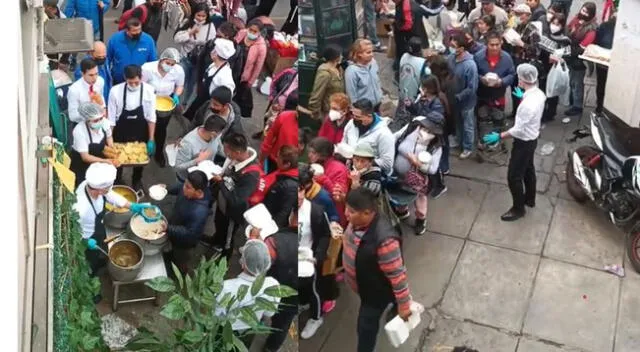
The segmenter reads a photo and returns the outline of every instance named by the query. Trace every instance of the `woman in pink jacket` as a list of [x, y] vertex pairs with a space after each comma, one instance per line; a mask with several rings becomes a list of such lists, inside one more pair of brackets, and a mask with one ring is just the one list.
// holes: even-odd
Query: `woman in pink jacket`
[[238, 45], [237, 51], [238, 59], [241, 63], [242, 71], [240, 82], [236, 89], [236, 93], [234, 100], [240, 107], [242, 117], [250, 118], [252, 114], [253, 106], [252, 86], [256, 83], [265, 61], [267, 53], [267, 47], [266, 42], [261, 33], [263, 26], [262, 21], [255, 19], [249, 22], [246, 28], [239, 31], [235, 38]]

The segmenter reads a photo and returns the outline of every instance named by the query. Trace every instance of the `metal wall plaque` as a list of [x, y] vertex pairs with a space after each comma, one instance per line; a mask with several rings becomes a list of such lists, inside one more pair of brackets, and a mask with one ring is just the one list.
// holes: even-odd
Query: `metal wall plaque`
[[45, 54], [71, 53], [84, 52], [92, 50], [94, 41], [93, 32], [91, 21], [80, 18], [74, 18], [72, 19], [56, 19], [46, 20], [44, 24], [44, 50]]

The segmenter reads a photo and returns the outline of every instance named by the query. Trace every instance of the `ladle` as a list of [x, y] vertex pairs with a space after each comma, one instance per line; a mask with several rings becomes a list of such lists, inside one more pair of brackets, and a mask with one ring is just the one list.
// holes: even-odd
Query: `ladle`
[[96, 240], [92, 238], [91, 237], [88, 241], [88, 248], [92, 250], [98, 250], [105, 254], [108, 258], [109, 256], [109, 254], [104, 250], [100, 247], [98, 246]]

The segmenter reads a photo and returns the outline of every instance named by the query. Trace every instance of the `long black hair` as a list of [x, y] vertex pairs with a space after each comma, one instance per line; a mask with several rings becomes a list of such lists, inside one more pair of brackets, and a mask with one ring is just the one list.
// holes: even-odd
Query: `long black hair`
[[209, 25], [211, 22], [211, 17], [209, 14], [209, 8], [207, 3], [196, 3], [191, 9], [191, 13], [188, 19], [184, 21], [184, 23], [176, 29], [176, 33], [179, 31], [189, 30], [191, 28], [195, 25], [195, 15], [199, 12], [205, 12], [206, 16], [205, 25]]

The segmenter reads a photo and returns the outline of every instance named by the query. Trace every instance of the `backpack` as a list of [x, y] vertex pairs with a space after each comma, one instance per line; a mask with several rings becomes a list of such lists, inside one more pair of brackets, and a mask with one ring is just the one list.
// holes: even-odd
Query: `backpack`
[[118, 26], [118, 30], [120, 31], [125, 29], [127, 21], [132, 17], [134, 17], [133, 15], [135, 10], [139, 9], [143, 12], [142, 13], [139, 19], [143, 25], [145, 24], [148, 17], [148, 12], [147, 5], [143, 4], [128, 10], [124, 12], [120, 18]]
[[419, 74], [416, 72], [414, 66], [410, 61], [405, 63], [400, 67], [399, 78], [399, 95], [401, 99], [406, 98], [415, 99], [418, 93], [421, 82], [427, 63], [426, 58]]
[[265, 174], [260, 164], [255, 163], [248, 166], [242, 170], [242, 174], [253, 172], [259, 172], [259, 179], [257, 187], [248, 199], [248, 204], [250, 208], [260, 203], [264, 200], [265, 195], [267, 192], [267, 184], [265, 180]]

